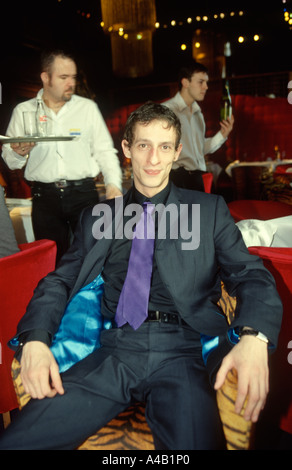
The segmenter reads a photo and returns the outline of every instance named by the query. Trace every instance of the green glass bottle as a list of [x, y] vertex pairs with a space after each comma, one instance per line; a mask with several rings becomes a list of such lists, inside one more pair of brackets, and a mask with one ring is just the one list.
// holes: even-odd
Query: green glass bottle
[[229, 82], [227, 79], [223, 80], [223, 86], [221, 99], [220, 112], [220, 121], [226, 120], [227, 118], [231, 118], [232, 114], [232, 102], [230, 94], [229, 86]]

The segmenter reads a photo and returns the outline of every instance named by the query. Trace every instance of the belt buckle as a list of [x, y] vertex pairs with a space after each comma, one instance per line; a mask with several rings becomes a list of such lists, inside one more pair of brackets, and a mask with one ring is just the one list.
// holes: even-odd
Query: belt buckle
[[60, 189], [62, 188], [66, 188], [68, 185], [67, 180], [63, 179], [59, 180], [55, 182], [55, 186]]

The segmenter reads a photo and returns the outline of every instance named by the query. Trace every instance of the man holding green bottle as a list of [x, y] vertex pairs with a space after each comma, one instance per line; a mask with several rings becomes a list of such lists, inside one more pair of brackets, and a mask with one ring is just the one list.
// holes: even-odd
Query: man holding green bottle
[[233, 127], [234, 117], [228, 118], [220, 122], [221, 129], [211, 138], [205, 138], [206, 125], [203, 114], [198, 103], [204, 100], [208, 87], [208, 69], [202, 64], [194, 62], [191, 66], [182, 68], [179, 75], [179, 90], [175, 96], [169, 100], [163, 103], [175, 112], [181, 121], [182, 131], [182, 141], [183, 147], [179, 159], [173, 165], [170, 177], [177, 186], [189, 189], [194, 189], [204, 191], [202, 175], [206, 170], [205, 155], [213, 153], [221, 147], [228, 137]]

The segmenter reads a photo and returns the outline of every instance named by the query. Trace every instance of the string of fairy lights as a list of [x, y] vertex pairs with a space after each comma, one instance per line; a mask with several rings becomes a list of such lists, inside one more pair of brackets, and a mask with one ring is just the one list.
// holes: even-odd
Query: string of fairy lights
[[283, 17], [284, 15], [284, 21], [287, 22], [291, 30], [292, 28], [292, 6], [290, 10], [290, 11], [286, 8], [284, 8]]
[[[226, 12], [216, 12], [212, 14], [205, 14], [193, 16], [189, 16], [184, 19], [169, 19], [169, 21], [165, 22], [158, 21], [153, 25], [156, 30], [170, 30], [171, 28], [175, 29], [188, 26], [189, 27], [201, 27], [199, 26], [209, 23], [211, 27], [213, 23], [243, 17], [249, 13], [242, 10], [237, 11], [233, 10]], [[263, 37], [258, 31], [253, 33], [248, 33], [238, 34], [237, 41], [240, 45], [250, 41], [257, 42], [261, 41]], [[288, 24], [289, 27], [292, 31], [292, 7], [290, 4], [290, 0], [282, 0], [283, 10], [283, 21]], [[89, 12], [78, 9], [77, 14], [88, 20], [93, 20], [97, 26], [103, 29], [105, 33], [112, 32], [110, 27], [108, 31], [105, 31], [103, 22], [96, 18]], [[128, 33], [122, 27], [115, 33], [127, 40], [128, 38]], [[184, 43], [180, 46], [182, 50], [187, 50], [187, 44]], [[143, 33], [137, 33], [137, 39], [143, 39]], [[63, 0], [57, 0], [60, 2]]]
[[[215, 21], [225, 20], [230, 18], [243, 17], [246, 13], [241, 10], [239, 11], [233, 11], [227, 12], [215, 13], [211, 15], [203, 15], [201, 16], [197, 15], [193, 18], [194, 17], [188, 17], [185, 23], [182, 21], [171, 20], [169, 25], [165, 24], [161, 25], [158, 21], [155, 25], [156, 28], [162, 28], [166, 29], [170, 26], [172, 27], [179, 26], [183, 26], [184, 24], [200, 26], [200, 24]], [[244, 35], [239, 35], [237, 40], [239, 44], [244, 43], [248, 38]], [[253, 41], [258, 42], [261, 38], [261, 34], [253, 34]], [[181, 44], [181, 48], [183, 51], [187, 49], [187, 44]], [[195, 47], [198, 48], [200, 47], [200, 43], [196, 41]]]
[[[200, 15], [202, 16], [197, 15], [194, 17], [189, 16], [184, 21], [180, 20], [172, 19], [167, 23], [167, 22], [160, 23], [162, 22], [157, 21], [154, 25], [156, 29], [163, 28], [161, 29], [166, 29], [170, 27], [182, 26], [186, 25], [190, 25], [194, 23], [207, 22], [211, 20], [222, 20], [238, 16], [243, 16], [245, 13], [241, 10], [237, 12], [233, 11], [229, 12], [214, 13], [213, 15]], [[92, 13], [88, 12], [78, 9], [77, 14], [87, 19], [92, 19]], [[104, 28], [104, 24], [102, 21], [98, 25]], [[60, 2], [62, 0], [57, 0]]]
[[[172, 19], [167, 22], [162, 22], [158, 21], [154, 24], [155, 30], [168, 30], [172, 28], [180, 28], [183, 26], [192, 26], [199, 27], [200, 25], [209, 23], [215, 21], [222, 21], [238, 17], [242, 17], [247, 13], [239, 9], [239, 11], [221, 12], [215, 13], [211, 15], [197, 15], [193, 17], [189, 16], [184, 20], [180, 20]], [[126, 40], [128, 39], [128, 33], [122, 27], [115, 33], [122, 37]], [[88, 12], [85, 12], [81, 10], [77, 10], [77, 14], [80, 15], [86, 19], [92, 19], [92, 15]], [[237, 40], [239, 44], [243, 44], [245, 42], [249, 39], [246, 35], [239, 35]], [[260, 41], [262, 36], [259, 34], [253, 34], [252, 40], [256, 42]], [[188, 46], [184, 42], [180, 46], [182, 51], [186, 50]], [[137, 33], [137, 38], [138, 40], [143, 38], [143, 33]], [[103, 21], [96, 24], [104, 30], [104, 25]], [[108, 31], [103, 31], [111, 33], [114, 29], [111, 27], [109, 27]]]
[[[222, 20], [234, 17], [241, 16], [247, 14], [243, 10], [235, 11], [232, 11], [225, 12], [216, 12], [212, 14], [198, 15], [194, 17], [190, 16], [185, 19], [185, 21], [173, 19], [170, 20], [169, 23], [164, 23], [156, 22], [155, 27], [157, 29], [161, 28], [166, 29], [170, 27], [189, 25], [193, 23], [207, 22], [213, 20]], [[283, 10], [283, 20], [292, 28], [292, 9], [291, 0], [282, 0]], [[78, 9], [76, 14], [80, 15], [86, 19], [92, 19], [92, 13], [88, 12]], [[97, 18], [97, 24], [103, 28], [103, 22], [98, 22]], [[62, 3], [62, 0], [57, 0], [58, 4]]]

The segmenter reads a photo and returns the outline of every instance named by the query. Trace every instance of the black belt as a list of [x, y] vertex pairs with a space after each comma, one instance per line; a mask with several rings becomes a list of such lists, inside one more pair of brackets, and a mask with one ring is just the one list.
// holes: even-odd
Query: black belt
[[146, 322], [157, 322], [173, 324], [188, 326], [188, 325], [179, 315], [175, 314], [157, 311], [148, 311], [148, 316], [145, 321]]
[[46, 183], [34, 181], [31, 184], [32, 187], [40, 187], [46, 189], [53, 189], [57, 188], [58, 189], [62, 189], [70, 187], [79, 187], [90, 182], [94, 183], [94, 178], [84, 178], [86, 179], [74, 180], [70, 180], [62, 179], [52, 183]]

